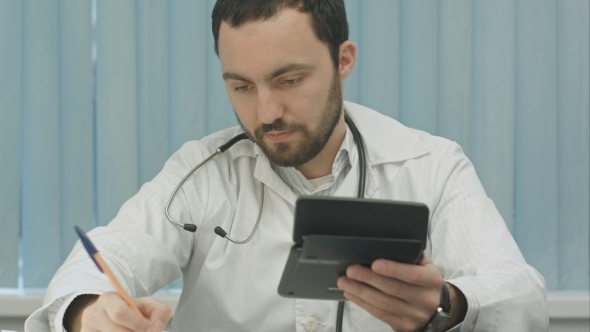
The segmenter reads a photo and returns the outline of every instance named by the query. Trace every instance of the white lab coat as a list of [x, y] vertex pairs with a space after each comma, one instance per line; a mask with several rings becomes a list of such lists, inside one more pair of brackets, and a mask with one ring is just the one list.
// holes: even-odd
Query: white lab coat
[[[172, 204], [171, 215], [179, 221], [197, 224], [197, 233], [190, 233], [170, 224], [164, 216], [164, 206], [174, 186], [194, 166], [239, 132], [241, 128], [231, 128], [211, 135], [199, 141], [188, 142], [168, 160], [161, 173], [124, 204], [116, 218], [107, 226], [92, 230], [89, 235], [128, 292], [135, 296], [148, 296], [183, 274], [184, 286], [173, 321], [173, 331], [304, 331], [305, 320], [312, 316], [320, 323], [317, 332], [334, 331], [337, 303], [332, 301], [282, 299], [276, 291], [292, 242], [293, 216], [296, 197], [272, 169], [265, 155], [251, 141], [241, 141], [197, 171], [184, 185]], [[445, 139], [405, 127], [396, 121], [362, 106], [345, 101], [345, 108], [364, 138], [367, 154], [367, 180], [366, 197], [421, 202], [430, 208], [430, 223], [426, 253], [447, 280], [457, 286], [467, 297], [469, 310], [461, 331], [542, 331], [548, 329], [544, 279], [537, 271], [527, 265], [492, 201], [487, 198], [471, 164], [458, 145]], [[71, 294], [104, 292], [114, 290], [78, 243], [49, 285], [43, 308], [35, 312], [26, 322], [26, 331], [48, 331], [47, 308], [54, 300]], [[389, 327], [354, 304], [346, 304], [343, 331], [392, 331]], [[260, 183], [265, 185], [264, 207], [258, 231], [249, 243], [242, 245], [230, 243], [214, 234], [214, 227], [221, 226], [234, 238], [243, 239], [249, 235], [256, 220], [261, 196]], [[358, 183], [358, 159], [334, 196], [355, 197]], [[58, 323], [64, 313], [58, 311]]]

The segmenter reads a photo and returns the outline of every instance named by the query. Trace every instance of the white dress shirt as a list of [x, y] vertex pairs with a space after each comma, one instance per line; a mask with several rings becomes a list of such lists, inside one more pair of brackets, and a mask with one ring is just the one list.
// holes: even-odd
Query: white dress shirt
[[[272, 168], [267, 158], [256, 145], [248, 141], [240, 142], [199, 170], [187, 181], [172, 204], [171, 213], [176, 219], [197, 224], [198, 230], [194, 235], [170, 224], [164, 216], [164, 206], [173, 188], [187, 172], [242, 129], [232, 128], [186, 144], [168, 160], [161, 173], [124, 204], [116, 218], [106, 227], [100, 227], [88, 233], [127, 291], [134, 296], [148, 296], [183, 274], [184, 287], [172, 324], [174, 331], [305, 331], [312, 319], [318, 323], [317, 331], [334, 331], [337, 303], [332, 301], [282, 299], [277, 293], [278, 284], [292, 243], [293, 215], [296, 197], [293, 191]], [[362, 106], [345, 101], [345, 109], [363, 136], [367, 153], [367, 178], [366, 197], [370, 198], [422, 202], [430, 208], [430, 221], [426, 252], [446, 280], [461, 290], [468, 300], [468, 311], [464, 322], [455, 329], [463, 331], [544, 331], [548, 329], [544, 278], [526, 263], [493, 203], [486, 195], [471, 164], [456, 143], [405, 127], [396, 121]], [[61, 320], [66, 307], [74, 296], [84, 293], [100, 293], [114, 290], [78, 243], [49, 285], [43, 307], [30, 316], [25, 326], [25, 331], [49, 331], [49, 309], [55, 301], [64, 301], [55, 315], [55, 331], [62, 331]], [[347, 303], [344, 317], [343, 331], [392, 331], [389, 327], [354, 304]], [[259, 228], [250, 242], [244, 245], [230, 243], [214, 234], [213, 229], [219, 225], [235, 238], [247, 238], [255, 223], [261, 196], [260, 183], [265, 186], [265, 200]], [[355, 160], [332, 196], [356, 197], [359, 161]]]

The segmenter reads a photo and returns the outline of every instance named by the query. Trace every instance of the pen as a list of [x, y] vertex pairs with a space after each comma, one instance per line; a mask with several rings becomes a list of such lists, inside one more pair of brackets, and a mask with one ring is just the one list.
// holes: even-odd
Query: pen
[[127, 294], [110, 269], [90, 240], [83, 230], [77, 226], [74, 226], [75, 229], [83, 245], [90, 256], [101, 272], [105, 274], [112, 285], [113, 285], [117, 292], [134, 311], [142, 317], [144, 316], [128, 294]]

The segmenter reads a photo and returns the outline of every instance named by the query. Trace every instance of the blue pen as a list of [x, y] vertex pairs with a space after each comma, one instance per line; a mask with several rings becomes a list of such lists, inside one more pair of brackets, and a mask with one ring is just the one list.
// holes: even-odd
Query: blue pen
[[117, 292], [127, 303], [136, 313], [143, 317], [143, 315], [137, 306], [133, 301], [131, 297], [127, 294], [110, 269], [88, 237], [82, 229], [75, 225], [75, 229], [83, 245], [93, 261], [101, 272], [106, 275], [111, 284], [113, 285]]

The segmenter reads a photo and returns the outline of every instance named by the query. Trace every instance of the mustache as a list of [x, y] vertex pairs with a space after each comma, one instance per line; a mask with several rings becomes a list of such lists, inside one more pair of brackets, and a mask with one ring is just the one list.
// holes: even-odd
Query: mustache
[[301, 130], [305, 130], [305, 126], [301, 124], [295, 123], [287, 123], [281, 119], [276, 119], [273, 123], [267, 124], [263, 124], [257, 128], [256, 127], [255, 134], [257, 136], [261, 136], [269, 132], [274, 131], [286, 131]]

